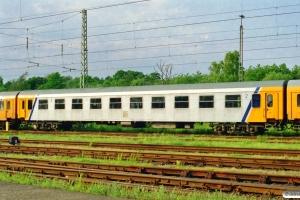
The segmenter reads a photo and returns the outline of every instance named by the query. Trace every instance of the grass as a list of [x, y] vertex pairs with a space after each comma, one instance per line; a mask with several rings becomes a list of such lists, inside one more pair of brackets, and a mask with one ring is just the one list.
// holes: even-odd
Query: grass
[[[24, 139], [39, 140], [54, 140], [73, 141], [77, 141], [88, 142], [90, 147], [92, 147], [92, 144], [96, 142], [117, 143], [147, 144], [151, 144], [158, 145], [158, 144], [165, 145], [191, 146], [208, 147], [226, 147], [249, 148], [259, 148], [282, 149], [296, 149], [300, 150], [300, 141], [294, 140], [289, 140], [298, 142], [294, 144], [276, 143], [269, 143], [268, 141], [269, 135], [257, 136], [256, 140], [250, 139], [244, 138], [246, 139], [230, 139], [206, 137], [195, 137], [194, 135], [190, 135], [179, 137], [175, 135], [169, 134], [154, 134], [150, 136], [142, 134], [138, 134], [138, 137], [132, 138], [134, 137], [98, 137], [94, 135], [90, 136], [84, 135], [65, 135], [33, 134], [24, 134], [21, 132], [19, 132], [18, 136], [20, 140]], [[8, 139], [13, 133], [8, 132], [0, 135], [0, 138]], [[271, 140], [275, 142], [280, 141], [280, 139], [276, 140]]]
[[79, 177], [76, 181], [71, 181], [67, 182], [62, 180], [45, 178], [37, 178], [32, 174], [25, 176], [23, 174], [19, 173], [11, 175], [4, 171], [0, 172], [0, 181], [12, 182], [27, 185], [32, 185], [47, 188], [63, 189], [64, 190], [74, 191], [92, 194], [104, 196], [116, 197], [143, 200], [200, 200], [204, 199], [225, 200], [235, 200], [258, 199], [267, 199], [264, 197], [251, 197], [247, 195], [231, 194], [227, 194], [220, 191], [210, 192], [205, 192], [193, 191], [187, 192], [183, 191], [181, 192], [177, 189], [175, 189], [171, 192], [167, 192], [164, 186], [160, 186], [156, 189], [152, 191], [147, 191], [142, 188], [138, 188], [130, 189], [126, 188], [115, 183], [109, 184], [93, 184], [89, 186], [85, 186]]

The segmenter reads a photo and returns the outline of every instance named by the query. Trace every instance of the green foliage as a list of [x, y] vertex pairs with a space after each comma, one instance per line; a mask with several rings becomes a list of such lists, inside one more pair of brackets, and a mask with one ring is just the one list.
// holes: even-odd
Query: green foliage
[[210, 73], [212, 80], [212, 82], [233, 82], [238, 81], [239, 60], [239, 53], [236, 51], [232, 52], [228, 52], [225, 56], [224, 61], [220, 61], [219, 63], [215, 62], [212, 62], [211, 66], [209, 68]]
[[10, 83], [6, 84], [5, 85], [7, 91], [15, 91], [28, 90], [30, 89], [30, 85], [27, 83], [26, 78], [28, 74], [28, 72], [23, 73], [18, 79], [16, 79], [12, 80]]
[[[190, 84], [203, 83], [226, 82], [234, 82], [238, 81], [239, 59], [239, 55], [238, 51], [225, 53], [224, 61], [213, 61], [209, 67], [209, 74], [204, 74], [199, 71], [191, 74], [180, 74], [167, 79], [166, 84]], [[63, 76], [58, 72], [52, 73], [44, 77], [32, 77], [26, 80], [28, 73], [26, 72], [17, 79], [7, 81], [4, 85], [3, 79], [0, 75], [0, 91], [17, 91], [24, 90], [47, 89], [79, 88], [80, 84], [80, 77]], [[103, 78], [87, 76], [89, 88], [106, 87], [132, 86], [153, 85], [163, 84], [159, 72], [153, 72], [149, 74], [145, 74], [141, 72], [129, 70], [128, 71], [120, 70], [113, 75]], [[284, 63], [279, 65], [274, 64], [272, 65], [263, 65], [251, 66], [244, 70], [244, 81], [284, 80], [300, 79], [300, 66], [296, 65], [290, 70]]]

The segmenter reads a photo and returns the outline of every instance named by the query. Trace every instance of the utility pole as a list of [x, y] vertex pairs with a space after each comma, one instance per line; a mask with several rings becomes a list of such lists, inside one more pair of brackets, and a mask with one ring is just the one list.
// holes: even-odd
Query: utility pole
[[245, 16], [243, 15], [238, 16], [241, 18], [240, 33], [240, 47], [239, 56], [240, 54], [239, 61], [239, 75], [238, 73], [239, 82], [243, 82], [244, 80], [244, 75], [243, 60], [243, 29], [242, 20]]
[[87, 38], [87, 12], [86, 10], [82, 10], [82, 25], [81, 44], [81, 71], [80, 84], [80, 88], [83, 88], [88, 87], [88, 57]]

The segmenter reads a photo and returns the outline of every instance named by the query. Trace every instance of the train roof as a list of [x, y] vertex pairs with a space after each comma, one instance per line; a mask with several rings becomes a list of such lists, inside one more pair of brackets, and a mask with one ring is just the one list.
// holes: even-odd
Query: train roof
[[288, 82], [288, 86], [300, 86], [300, 80], [291, 80]]
[[0, 96], [15, 96], [21, 91], [3, 91], [5, 92], [0, 92]]
[[39, 90], [32, 90], [24, 91], [20, 92], [20, 95], [25, 94], [60, 94], [81, 93], [85, 93], [108, 92], [119, 92], [142, 91], [152, 91], [175, 90], [181, 90], [202, 89], [235, 88], [241, 88], [262, 87], [266, 86], [269, 87], [282, 86], [287, 83], [283, 80], [278, 80], [276, 81], [267, 81], [245, 82], [236, 82], [216, 83], [212, 83], [190, 84], [185, 84], [163, 85], [157, 85], [137, 86], [133, 86], [111, 87], [90, 88], [76, 89], [61, 89]]

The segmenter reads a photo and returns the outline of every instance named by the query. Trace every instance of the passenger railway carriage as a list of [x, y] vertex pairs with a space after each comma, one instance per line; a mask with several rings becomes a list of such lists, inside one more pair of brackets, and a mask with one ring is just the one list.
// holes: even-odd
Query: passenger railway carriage
[[76, 122], [88, 123], [92, 122], [112, 124], [119, 124], [136, 127], [144, 127], [148, 121], [155, 128], [193, 128], [195, 122], [209, 122], [212, 127], [220, 133], [242, 132], [257, 133], [262, 133], [270, 126], [284, 128], [289, 119], [296, 129], [300, 124], [300, 81], [280, 81], [241, 82], [229, 83], [218, 83], [171, 85], [138, 86], [128, 87], [93, 88], [81, 89], [41, 90], [14, 92], [0, 92], [0, 119], [3, 128], [7, 120], [12, 124], [30, 124], [37, 129], [54, 129], [59, 128], [68, 129]]

